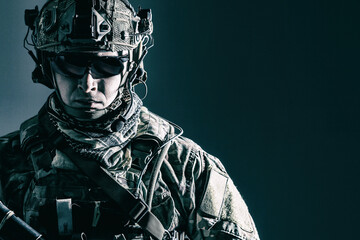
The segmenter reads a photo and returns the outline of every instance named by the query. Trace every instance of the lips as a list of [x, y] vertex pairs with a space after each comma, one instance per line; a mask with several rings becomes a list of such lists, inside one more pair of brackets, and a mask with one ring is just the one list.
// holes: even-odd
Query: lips
[[78, 99], [74, 101], [76, 105], [80, 105], [80, 107], [97, 108], [101, 106], [102, 106], [102, 102], [101, 101], [97, 101], [93, 99]]
[[102, 103], [99, 101], [97, 101], [93, 99], [79, 99], [75, 100], [76, 102], [85, 103]]

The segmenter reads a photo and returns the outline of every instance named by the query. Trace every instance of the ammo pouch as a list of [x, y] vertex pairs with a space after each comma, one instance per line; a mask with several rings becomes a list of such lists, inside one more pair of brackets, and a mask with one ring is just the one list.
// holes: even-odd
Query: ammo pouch
[[61, 236], [65, 238], [77, 233], [79, 234], [83, 233], [94, 235], [113, 237], [114, 235], [122, 233], [126, 231], [124, 227], [128, 220], [126, 218], [117, 208], [114, 203], [108, 202], [93, 201], [87, 202], [72, 201], [72, 199], [60, 199], [56, 200], [50, 200], [44, 205], [39, 207], [39, 221], [40, 225], [45, 227], [47, 233], [46, 237], [49, 239], [55, 239], [55, 236]]

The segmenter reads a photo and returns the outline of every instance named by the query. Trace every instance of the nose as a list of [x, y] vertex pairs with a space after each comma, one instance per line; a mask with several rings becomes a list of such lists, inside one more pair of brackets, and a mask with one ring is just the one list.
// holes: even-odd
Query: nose
[[78, 86], [78, 87], [86, 93], [90, 93], [90, 92], [98, 90], [97, 89], [97, 83], [93, 78], [90, 73], [89, 71], [87, 74], [85, 74], [83, 78], [79, 79]]

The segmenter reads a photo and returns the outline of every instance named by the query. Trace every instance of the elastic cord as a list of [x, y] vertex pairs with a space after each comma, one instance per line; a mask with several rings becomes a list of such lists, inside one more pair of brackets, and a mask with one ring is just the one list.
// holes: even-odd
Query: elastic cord
[[[136, 192], [135, 190], [136, 195], [138, 195], [140, 190], [140, 186], [142, 179], [145, 174], [147, 170], [149, 165], [157, 154], [164, 148], [168, 145], [170, 146], [172, 142], [183, 134], [183, 130], [181, 127], [174, 123], [170, 121], [155, 114], [153, 115], [155, 115], [162, 119], [166, 121], [176, 129], [179, 130], [179, 133], [173, 136], [162, 144], [156, 151], [150, 153], [145, 159], [145, 165], [139, 176], [136, 187]], [[168, 151], [164, 151], [165, 153]]]
[[150, 181], [148, 189], [147, 198], [147, 203], [149, 207], [149, 210], [151, 210], [153, 197], [156, 183], [159, 175], [160, 169], [165, 159], [165, 157], [170, 147], [171, 143], [171, 141], [169, 141], [163, 148], [156, 162], [153, 170], [151, 173]]

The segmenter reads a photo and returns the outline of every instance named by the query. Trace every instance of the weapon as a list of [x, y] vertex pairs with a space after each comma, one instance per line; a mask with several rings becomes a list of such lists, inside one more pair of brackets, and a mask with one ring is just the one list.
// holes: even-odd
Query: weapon
[[29, 225], [21, 219], [20, 218], [15, 216], [14, 212], [10, 210], [0, 201], [0, 239], [12, 240], [16, 240], [20, 239], [25, 240], [45, 240], [40, 233], [39, 233]]

